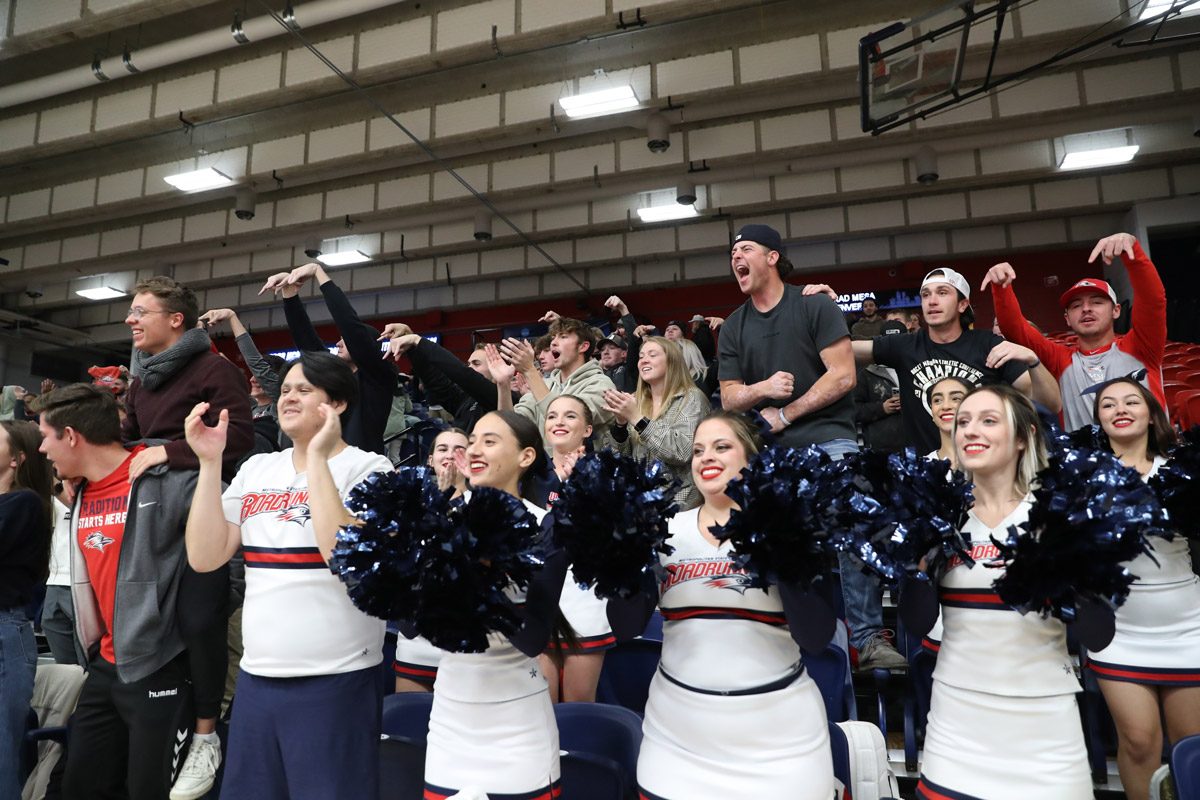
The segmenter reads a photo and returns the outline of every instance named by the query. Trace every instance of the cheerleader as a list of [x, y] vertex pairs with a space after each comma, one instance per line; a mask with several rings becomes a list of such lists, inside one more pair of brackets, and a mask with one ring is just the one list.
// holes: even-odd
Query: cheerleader
[[[531, 646], [523, 641], [520, 648], [501, 634], [492, 634], [486, 651], [479, 653], [444, 653], [439, 666], [428, 733], [425, 767], [425, 800], [442, 800], [458, 792], [470, 798], [485, 793], [492, 800], [550, 800], [561, 795], [558, 734], [547, 684], [534, 654], [545, 648], [545, 639]], [[466, 475], [472, 487], [493, 487], [518, 497], [537, 459], [544, 459], [540, 434], [533, 423], [510, 410], [485, 414], [474, 426], [466, 452], [456, 456], [457, 467]], [[562, 572], [544, 575], [553, 586], [554, 601], [562, 584]], [[526, 500], [525, 505], [540, 521], [545, 511]]]
[[957, 409], [962, 400], [970, 390], [971, 386], [958, 377], [946, 377], [931, 385], [926, 397], [929, 410], [940, 436], [940, 444], [938, 449], [929, 453], [926, 458], [950, 461], [952, 468], [959, 469], [954, 445], [953, 434], [954, 423]]
[[[551, 642], [550, 650], [539, 659], [550, 688], [551, 697], [554, 702], [594, 702], [605, 651], [612, 648], [616, 641], [607, 619], [606, 604], [591, 591], [579, 587], [572, 573], [568, 571], [560, 602], [561, 609], [574, 634], [574, 639], [569, 643], [557, 637]], [[551, 454], [555, 480], [559, 485], [569, 477], [576, 460], [586, 452], [585, 443], [593, 432], [591, 411], [581, 399], [572, 395], [560, 395], [548, 405], [544, 430], [544, 441]], [[557, 497], [556, 487], [552, 487], [548, 497], [551, 504]]]
[[734, 504], [723, 492], [762, 445], [757, 433], [744, 418], [718, 410], [701, 422], [694, 435], [691, 473], [704, 502], [700, 507], [674, 515], [670, 523], [672, 554], [661, 558], [668, 576], [660, 588], [660, 604], [664, 620], [662, 660], [650, 688], [637, 773], [641, 797], [651, 800], [688, 800], [701, 797], [787, 797], [793, 800], [830, 800], [835, 794], [826, 716], [821, 695], [804, 668], [799, 648], [791, 636], [778, 589], [748, 589], [747, 577], [732, 564], [729, 544], [716, 541], [709, 528], [728, 522]]
[[[959, 468], [954, 446], [953, 435], [954, 423], [958, 406], [972, 387], [957, 377], [945, 377], [929, 387], [926, 398], [929, 409], [940, 436], [940, 445], [938, 449], [929, 453], [925, 458], [950, 461], [953, 470]], [[922, 639], [922, 647], [936, 655], [939, 648], [942, 635], [942, 622], [940, 612], [933, 626]]]
[[[424, 638], [417, 636], [411, 639], [401, 636], [397, 640], [394, 664], [395, 692], [427, 692], [432, 690], [443, 651], [435, 647]], [[442, 431], [435, 437], [427, 464], [435, 471], [440, 489], [453, 489], [453, 498], [461, 497], [466, 488], [466, 477], [455, 466], [455, 455], [465, 453], [468, 442], [467, 435], [459, 428], [451, 428]]]
[[1020, 614], [1003, 604], [991, 587], [1004, 566], [992, 560], [997, 552], [989, 537], [1006, 538], [1008, 529], [1027, 520], [1031, 504], [1030, 485], [1047, 460], [1036, 413], [1029, 401], [1007, 385], [988, 385], [970, 390], [957, 410], [954, 435], [959, 464], [974, 482], [975, 504], [962, 531], [971, 542], [973, 566], [954, 558], [939, 580], [944, 633], [937, 662], [917, 797], [927, 800], [1078, 800], [1094, 797], [1075, 694], [1080, 688], [1067, 650], [1065, 625], [1058, 619]]
[[[1178, 535], [1169, 541], [1157, 536], [1148, 538], [1154, 553], [1140, 555], [1125, 566], [1137, 578], [1125, 603], [1117, 609], [1115, 637], [1105, 649], [1089, 654], [1088, 667], [1094, 672], [1118, 730], [1118, 770], [1129, 800], [1147, 800], [1152, 773], [1161, 765], [1163, 725], [1171, 742], [1200, 732], [1200, 581], [1192, 570], [1187, 540]], [[1125, 376], [1102, 385], [1094, 403], [1094, 415], [1107, 437], [1113, 453], [1126, 465], [1149, 479], [1165, 462], [1165, 456], [1177, 438], [1158, 400], [1136, 380]]]

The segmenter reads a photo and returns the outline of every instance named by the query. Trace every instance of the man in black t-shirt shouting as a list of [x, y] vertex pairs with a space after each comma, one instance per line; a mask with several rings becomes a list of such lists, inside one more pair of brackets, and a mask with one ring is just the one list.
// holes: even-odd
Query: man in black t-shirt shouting
[[[837, 305], [816, 286], [797, 287], [784, 283], [784, 278], [792, 269], [778, 232], [766, 225], [744, 225], [734, 239], [730, 264], [746, 302], [732, 313], [721, 328], [718, 361], [722, 407], [735, 412], [756, 408], [771, 425], [779, 443], [792, 447], [819, 446], [836, 459], [858, 450], [851, 393], [857, 378], [847, 323]], [[903, 667], [906, 661], [882, 635], [881, 600], [875, 580], [865, 575], [847, 559], [842, 559], [842, 586], [851, 643], [859, 652], [859, 668]]]
[[989, 331], [968, 329], [974, 317], [969, 301], [970, 287], [965, 278], [954, 269], [941, 268], [930, 271], [923, 280], [920, 291], [925, 328], [909, 336], [877, 336], [873, 340], [853, 342], [853, 350], [858, 364], [874, 363], [895, 369], [900, 383], [901, 413], [908, 444], [923, 454], [939, 448], [940, 438], [928, 407], [928, 389], [942, 378], [955, 377], [972, 386], [984, 383], [1007, 382], [1056, 413], [1061, 407], [1061, 398], [1054, 379], [1030, 349], [1005, 340]]

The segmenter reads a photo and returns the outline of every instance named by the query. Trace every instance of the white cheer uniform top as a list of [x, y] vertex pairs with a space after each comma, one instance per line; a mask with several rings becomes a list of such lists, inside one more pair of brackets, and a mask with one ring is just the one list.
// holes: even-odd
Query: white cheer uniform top
[[[386, 624], [354, 607], [345, 588], [320, 554], [312, 527], [307, 474], [295, 472], [292, 447], [282, 451], [256, 455], [246, 461], [222, 496], [224, 515], [229, 523], [240, 526], [244, 553], [246, 588], [242, 622], [244, 650], [240, 665], [247, 672], [262, 677], [298, 677], [347, 673], [380, 664]], [[349, 445], [327, 462], [340, 497], [345, 499], [351, 488], [373, 472], [393, 470], [387, 458]]]
[[1080, 689], [1067, 649], [1065, 624], [1054, 617], [1044, 618], [1035, 613], [1021, 614], [1005, 604], [992, 588], [993, 582], [1003, 575], [1003, 569], [987, 568], [983, 562], [999, 557], [998, 550], [989, 537], [1002, 541], [1008, 536], [1008, 528], [1027, 521], [1032, 501], [1027, 495], [1010, 515], [993, 528], [986, 527], [972, 511], [962, 531], [972, 540], [971, 556], [976, 562], [972, 567], [956, 557], [952, 558], [939, 583], [943, 632], [934, 678], [954, 687], [999, 695], [1033, 697], [1073, 694]]
[[[1136, 577], [1136, 584], [1169, 584], [1183, 582], [1191, 582], [1194, 578], [1188, 542], [1182, 535], [1176, 534], [1171, 541], [1155, 535], [1145, 537], [1150, 546], [1152, 555], [1141, 554], [1125, 564], [1129, 572]], [[1143, 478], [1148, 481], [1167, 461], [1161, 457], [1155, 457], [1151, 468]]]
[[670, 543], [675, 549], [671, 555], [659, 557], [669, 575], [660, 587], [660, 609], [665, 622], [660, 668], [671, 678], [690, 687], [714, 692], [756, 688], [785, 678], [800, 669], [801, 653], [791, 636], [776, 588], [765, 590], [749, 587], [749, 578], [730, 561], [731, 545], [728, 541], [716, 547], [699, 532], [699, 508], [677, 513], [669, 522]]
[[[547, 684], [536, 660], [519, 651], [506, 637], [496, 632], [488, 635], [488, 647], [483, 653], [444, 653], [438, 667], [436, 693], [445, 698], [467, 702], [483, 702], [494, 703], [526, 697], [547, 690]], [[547, 511], [524, 499], [524, 506], [541, 522]], [[511, 586], [506, 594], [517, 603], [524, 603], [524, 592]]]

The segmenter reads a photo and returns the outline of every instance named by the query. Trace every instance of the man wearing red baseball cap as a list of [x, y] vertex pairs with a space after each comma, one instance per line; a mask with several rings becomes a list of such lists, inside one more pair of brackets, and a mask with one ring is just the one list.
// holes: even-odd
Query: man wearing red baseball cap
[[1155, 267], [1133, 236], [1121, 232], [1101, 239], [1090, 254], [1089, 264], [1101, 258], [1106, 265], [1119, 256], [1126, 268], [1137, 304], [1137, 314], [1128, 333], [1117, 337], [1113, 323], [1123, 313], [1114, 290], [1104, 279], [1086, 278], [1075, 283], [1059, 299], [1067, 325], [1079, 338], [1075, 346], [1052, 343], [1024, 318], [1011, 285], [1017, 276], [1008, 262], [995, 265], [988, 272], [980, 288], [991, 285], [996, 316], [1004, 337], [1033, 349], [1058, 381], [1062, 395], [1064, 425], [1070, 431], [1093, 423], [1093, 398], [1084, 392], [1091, 386], [1144, 369], [1144, 383], [1166, 409], [1160, 368], [1166, 340], [1166, 292]]

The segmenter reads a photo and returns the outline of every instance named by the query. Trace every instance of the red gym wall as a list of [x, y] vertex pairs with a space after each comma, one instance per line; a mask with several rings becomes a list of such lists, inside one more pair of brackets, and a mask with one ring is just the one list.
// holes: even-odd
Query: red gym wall
[[[386, 322], [404, 321], [419, 333], [442, 333], [442, 346], [465, 358], [471, 348], [475, 331], [530, 323], [552, 308], [565, 316], [592, 318], [607, 316], [602, 304], [608, 295], [607, 291], [595, 293], [584, 302], [573, 298], [559, 298], [508, 305], [428, 311], [395, 319], [369, 320], [380, 329]], [[895, 265], [845, 270], [805, 272], [792, 278], [794, 283], [827, 282], [840, 293], [903, 289], [916, 290], [922, 277], [931, 269], [947, 265], [961, 272], [972, 285], [972, 299], [979, 327], [990, 328], [993, 318], [990, 291], [977, 291], [985, 273], [997, 260], [991, 257], [914, 260]], [[1088, 249], [1063, 250], [1022, 253], [1010, 257], [1018, 275], [1016, 288], [1025, 316], [1044, 330], [1055, 331], [1066, 328], [1056, 300], [1065, 289], [1084, 276], [1103, 276], [1103, 265], [1087, 265]], [[731, 276], [728, 280], [705, 284], [619, 292], [636, 316], [646, 316], [661, 327], [669, 319], [687, 319], [695, 313], [725, 317], [744, 300]], [[256, 342], [262, 351], [285, 349], [293, 346], [287, 331], [273, 331], [255, 335]], [[218, 348], [236, 362], [241, 363], [234, 340], [227, 336], [217, 340]], [[334, 325], [319, 325], [317, 331], [326, 341], [335, 342], [339, 336]], [[484, 335], [487, 339], [496, 340], [499, 332]], [[1051, 287], [1045, 283], [1055, 277], [1058, 282]]]

